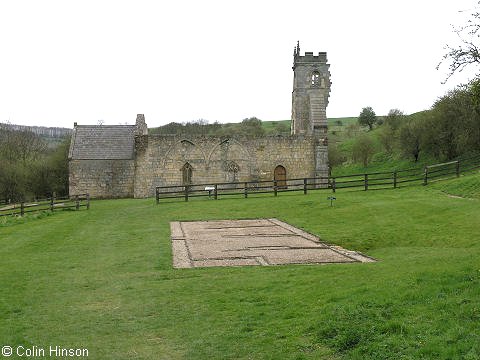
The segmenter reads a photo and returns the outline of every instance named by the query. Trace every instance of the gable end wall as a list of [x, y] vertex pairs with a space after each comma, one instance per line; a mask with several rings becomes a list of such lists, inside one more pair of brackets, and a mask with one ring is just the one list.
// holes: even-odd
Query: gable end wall
[[69, 194], [72, 196], [79, 194], [89, 193], [92, 198], [131, 198], [134, 194], [134, 160], [77, 160], [71, 159], [69, 162]]

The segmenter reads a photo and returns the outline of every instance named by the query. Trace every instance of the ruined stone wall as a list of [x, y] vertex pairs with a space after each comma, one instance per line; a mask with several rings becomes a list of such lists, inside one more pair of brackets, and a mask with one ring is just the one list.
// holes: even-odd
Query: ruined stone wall
[[182, 169], [187, 162], [192, 168], [192, 184], [206, 183], [237, 182], [273, 179], [275, 166], [280, 165], [286, 168], [287, 178], [315, 177], [315, 159], [316, 155], [315, 138], [306, 136], [274, 137], [233, 137], [229, 138], [193, 136], [187, 137], [153, 135], [136, 137], [136, 150], [134, 194], [136, 198], [155, 196], [155, 186], [178, 185], [183, 183]]
[[89, 193], [92, 198], [120, 198], [133, 197], [134, 193], [134, 160], [70, 160], [69, 165], [69, 192], [70, 196], [78, 194]]

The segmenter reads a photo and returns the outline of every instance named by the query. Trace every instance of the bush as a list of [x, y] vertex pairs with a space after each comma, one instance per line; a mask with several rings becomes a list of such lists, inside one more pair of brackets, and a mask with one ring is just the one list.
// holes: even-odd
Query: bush
[[353, 161], [362, 163], [364, 167], [367, 167], [372, 157], [375, 152], [375, 146], [374, 142], [371, 137], [365, 134], [361, 134], [355, 141], [352, 148], [352, 157]]
[[335, 143], [331, 142], [329, 142], [328, 149], [328, 154], [329, 164], [331, 168], [341, 165], [347, 160], [346, 156], [344, 154]]

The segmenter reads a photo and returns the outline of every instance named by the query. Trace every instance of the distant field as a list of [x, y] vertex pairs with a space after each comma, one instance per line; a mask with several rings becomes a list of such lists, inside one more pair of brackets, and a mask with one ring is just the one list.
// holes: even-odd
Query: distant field
[[[339, 130], [337, 129], [343, 126], [346, 126], [357, 121], [357, 117], [345, 117], [341, 118], [327, 118], [328, 126], [334, 130]], [[282, 124], [288, 128], [290, 128], [290, 126], [291, 120], [281, 120], [279, 121], [262, 121], [262, 125], [265, 129], [268, 133], [269, 132], [273, 131], [278, 124]]]
[[356, 123], [358, 119], [357, 117], [343, 117], [341, 118], [328, 118], [328, 125], [331, 126], [346, 126], [353, 123]]
[[[91, 359], [476, 359], [480, 356], [480, 244], [478, 240], [480, 219], [479, 200], [448, 197], [446, 193], [471, 196], [480, 186], [480, 175], [398, 190], [338, 191], [333, 208], [326, 197], [332, 194], [325, 190], [308, 194], [292, 193], [244, 199], [197, 200], [156, 205], [154, 199], [93, 201], [90, 211], [64, 212], [18, 220], [0, 222], [0, 282], [2, 289], [0, 300], [0, 337], [2, 345], [47, 347], [51, 344], [72, 348], [87, 348]], [[172, 269], [169, 221], [177, 220], [240, 219], [275, 217], [317, 235], [326, 242], [363, 252], [380, 260], [370, 264], [303, 265], [259, 267]]]
[[290, 130], [290, 128], [291, 120], [282, 120], [278, 121], [262, 121], [262, 127], [265, 129], [266, 133], [269, 133], [274, 131], [276, 126], [279, 124], [282, 124], [286, 129]]

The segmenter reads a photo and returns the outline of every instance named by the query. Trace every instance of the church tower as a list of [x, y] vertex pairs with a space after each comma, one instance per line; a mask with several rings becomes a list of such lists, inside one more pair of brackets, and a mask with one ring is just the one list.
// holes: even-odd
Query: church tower
[[292, 98], [292, 108], [291, 131], [292, 135], [301, 135], [314, 136], [316, 139], [315, 152], [316, 156], [315, 173], [315, 177], [328, 177], [328, 150], [326, 106], [327, 108], [331, 84], [330, 79], [329, 64], [327, 64], [327, 57], [325, 52], [319, 52], [317, 57], [311, 52], [305, 52], [304, 56], [300, 56], [300, 47], [298, 42], [294, 50], [294, 59], [293, 66], [294, 76]]

